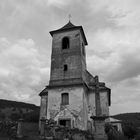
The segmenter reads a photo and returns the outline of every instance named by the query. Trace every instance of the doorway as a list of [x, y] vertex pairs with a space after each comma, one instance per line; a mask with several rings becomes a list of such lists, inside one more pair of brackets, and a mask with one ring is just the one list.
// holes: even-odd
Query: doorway
[[70, 127], [71, 129], [71, 120], [69, 119], [60, 119], [59, 121], [59, 125], [61, 125], [65, 127]]

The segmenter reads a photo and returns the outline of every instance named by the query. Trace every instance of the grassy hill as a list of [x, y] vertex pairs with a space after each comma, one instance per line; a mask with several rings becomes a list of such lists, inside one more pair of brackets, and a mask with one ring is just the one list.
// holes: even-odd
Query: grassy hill
[[0, 99], [0, 110], [1, 108], [14, 107], [23, 108], [27, 108], [32, 109], [39, 108], [39, 107], [33, 104], [26, 103], [22, 102], [12, 101], [8, 100]]
[[8, 117], [15, 120], [21, 117], [21, 116], [25, 118], [27, 120], [37, 120], [39, 117], [39, 108], [40, 110], [39, 106], [35, 106], [37, 105], [21, 102], [13, 101], [0, 99], [0, 119], [3, 119]]
[[125, 122], [130, 122], [134, 124], [135, 126], [140, 128], [140, 113], [122, 113], [124, 114], [120, 114], [112, 116], [114, 118], [121, 120]]

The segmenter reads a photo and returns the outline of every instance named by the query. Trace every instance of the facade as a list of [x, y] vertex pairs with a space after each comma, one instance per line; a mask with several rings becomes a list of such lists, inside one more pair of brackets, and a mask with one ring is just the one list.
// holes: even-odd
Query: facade
[[57, 30], [51, 31], [50, 33], [52, 37], [52, 44], [51, 65], [51, 69], [49, 85], [47, 85], [45, 89], [40, 93], [41, 99], [40, 118], [51, 119], [55, 120], [59, 125], [67, 126], [73, 128], [78, 128], [82, 130], [89, 130], [94, 133], [96, 127], [94, 121], [90, 116], [109, 116], [109, 107], [111, 103], [110, 98], [110, 93], [111, 95], [110, 89], [105, 86], [105, 83], [98, 81], [98, 87], [96, 83], [97, 76], [92, 76], [88, 71], [86, 65], [86, 55], [85, 46], [88, 44], [82, 26], [75, 26], [69, 21], [65, 26]]

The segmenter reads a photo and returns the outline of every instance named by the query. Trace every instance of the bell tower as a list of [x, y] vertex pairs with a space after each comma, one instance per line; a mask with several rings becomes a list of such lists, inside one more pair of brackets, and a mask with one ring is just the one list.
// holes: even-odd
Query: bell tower
[[74, 25], [69, 21], [66, 25], [61, 28], [57, 30], [51, 31], [50, 33], [52, 37], [52, 46], [51, 65], [51, 72], [50, 77], [49, 86], [68, 85], [73, 84], [82, 83], [84, 78], [84, 74], [86, 69], [86, 60], [85, 47], [87, 44], [87, 42], [82, 26], [76, 26]]

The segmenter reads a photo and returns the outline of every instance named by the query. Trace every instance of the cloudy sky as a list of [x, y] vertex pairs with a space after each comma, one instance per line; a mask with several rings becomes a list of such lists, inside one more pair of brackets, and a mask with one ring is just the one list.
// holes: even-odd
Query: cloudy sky
[[71, 14], [72, 16], [71, 20], [74, 25], [82, 25], [84, 29], [88, 42], [88, 46], [86, 47], [87, 59], [87, 66], [89, 71], [94, 75], [99, 75], [101, 81], [105, 81], [108, 87], [112, 88], [112, 105], [110, 109], [111, 114], [114, 114], [126, 112], [140, 112], [140, 57], [140, 0], [0, 0], [0, 98], [33, 103], [39, 105], [40, 101], [39, 93], [48, 83], [50, 70], [51, 38], [49, 31], [57, 29], [65, 25], [68, 21], [68, 15]]

